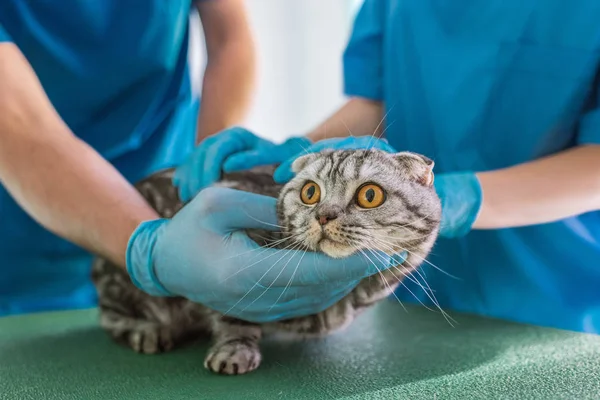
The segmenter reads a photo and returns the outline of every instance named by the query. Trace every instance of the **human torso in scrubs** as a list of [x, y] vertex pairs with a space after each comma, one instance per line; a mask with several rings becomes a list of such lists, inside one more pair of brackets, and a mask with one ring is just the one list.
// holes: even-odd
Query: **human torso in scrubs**
[[[132, 182], [156, 170], [178, 164], [193, 147], [198, 101], [191, 92], [188, 71], [188, 21], [191, 1], [153, 0], [73, 0], [66, 2], [3, 0], [0, 4], [0, 39], [15, 43], [31, 63], [52, 103], [74, 133], [93, 147]], [[49, 233], [29, 217], [0, 185], [0, 315], [55, 309], [87, 307], [95, 304], [96, 298], [89, 276], [91, 256], [80, 248]]]
[[[600, 2], [593, 0], [570, 1], [564, 0], [411, 1], [405, 0], [366, 0], [358, 15], [352, 37], [345, 55], [345, 84], [347, 94], [385, 101], [386, 110], [386, 137], [396, 149], [420, 152], [435, 160], [437, 172], [494, 170], [533, 160], [577, 145], [600, 144], [600, 115], [598, 100], [598, 80], [600, 49]], [[589, 332], [600, 332], [600, 212], [594, 212], [544, 225], [488, 231], [473, 231], [462, 239], [438, 241], [428, 261], [457, 278], [450, 277], [424, 262], [421, 272], [442, 307], [523, 322]], [[433, 305], [425, 290], [407, 280], [410, 291], [401, 286], [398, 294], [403, 301], [417, 302], [411, 291], [425, 304]]]

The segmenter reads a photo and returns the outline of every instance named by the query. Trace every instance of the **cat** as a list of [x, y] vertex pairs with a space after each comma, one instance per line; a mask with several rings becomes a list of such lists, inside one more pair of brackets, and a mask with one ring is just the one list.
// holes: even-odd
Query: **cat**
[[[441, 204], [433, 186], [433, 160], [412, 152], [389, 153], [373, 149], [368, 150], [328, 150], [299, 157], [291, 166], [296, 176], [285, 185], [277, 185], [272, 178], [275, 166], [258, 167], [247, 171], [225, 174], [216, 185], [265, 195], [277, 198], [277, 212], [282, 231], [248, 230], [248, 235], [261, 246], [286, 247], [290, 242], [301, 243], [310, 251], [321, 252], [333, 257], [344, 257], [358, 251], [383, 251], [389, 254], [407, 250], [408, 256], [401, 266], [393, 267], [363, 280], [344, 298], [324, 311], [314, 315], [264, 324], [257, 324], [230, 317], [180, 297], [151, 297], [135, 287], [124, 270], [102, 258], [94, 259], [92, 278], [98, 293], [101, 325], [114, 339], [138, 352], [149, 354], [165, 352], [187, 341], [208, 333], [214, 338], [203, 365], [212, 372], [230, 375], [244, 374], [257, 368], [261, 361], [259, 342], [263, 334], [286, 333], [299, 338], [319, 337], [341, 330], [347, 326], [364, 310], [393, 293], [403, 277], [419, 266], [431, 251], [439, 231], [441, 215]], [[184, 205], [178, 198], [177, 188], [172, 185], [173, 168], [154, 173], [135, 186], [152, 207], [164, 218], [172, 218]]]

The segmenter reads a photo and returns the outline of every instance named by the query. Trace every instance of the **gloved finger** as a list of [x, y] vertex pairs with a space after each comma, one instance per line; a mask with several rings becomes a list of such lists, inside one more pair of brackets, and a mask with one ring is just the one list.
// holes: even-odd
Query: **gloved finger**
[[280, 184], [284, 184], [290, 181], [295, 175], [290, 167], [295, 159], [295, 157], [282, 162], [280, 166], [276, 168], [273, 178], [276, 183]]
[[203, 168], [207, 147], [204, 145], [199, 145], [183, 164], [176, 169], [172, 181], [174, 186], [178, 188], [178, 193], [181, 200], [185, 202], [189, 201], [195, 194], [203, 188], [202, 179], [204, 171]]
[[268, 148], [257, 150], [252, 150], [231, 155], [227, 159], [223, 165], [223, 172], [232, 172], [250, 169], [257, 166], [276, 164], [280, 161], [279, 157], [270, 146]]
[[231, 155], [247, 149], [249, 146], [249, 140], [243, 138], [243, 134], [227, 140], [220, 141], [208, 147], [204, 156], [202, 164], [196, 166], [201, 174], [202, 178], [201, 187], [206, 187], [220, 179], [224, 162]]
[[187, 202], [190, 198], [185, 185], [183, 185], [183, 181], [181, 175], [181, 168], [183, 167], [179, 167], [175, 172], [172, 181], [173, 184], [177, 189], [179, 197], [183, 202]]
[[278, 222], [276, 206], [277, 198], [227, 188], [211, 187], [202, 191], [193, 202], [198, 207], [201, 214], [205, 216], [210, 228], [223, 235], [234, 231], [246, 229], [256, 229], [277, 230], [281, 228]]
[[185, 185], [187, 188], [187, 192], [190, 198], [194, 196], [207, 185], [206, 180], [207, 175], [214, 175], [214, 172], [211, 172], [211, 167], [206, 165], [208, 147], [204, 146], [198, 148], [196, 153], [191, 161], [187, 166], [187, 175], [184, 181]]
[[[367, 253], [357, 254], [344, 258], [335, 259], [320, 253], [290, 250], [265, 249], [262, 254], [265, 266], [273, 267], [273, 263], [277, 264], [267, 272], [261, 282], [275, 286], [284, 286], [288, 285], [297, 286], [323, 285], [343, 281], [359, 280], [369, 276], [377, 274], [405, 260], [406, 252], [391, 256], [379, 251], [371, 251]], [[286, 262], [297, 267], [293, 269], [280, 270]], [[286, 252], [282, 255], [281, 251]]]

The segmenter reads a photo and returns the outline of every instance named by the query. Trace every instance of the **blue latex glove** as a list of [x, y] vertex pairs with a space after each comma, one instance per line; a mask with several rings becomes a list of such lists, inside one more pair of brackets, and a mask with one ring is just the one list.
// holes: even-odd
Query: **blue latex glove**
[[[339, 150], [346, 149], [369, 149], [373, 148], [389, 152], [397, 152], [383, 139], [378, 139], [373, 136], [361, 136], [357, 137], [335, 138], [322, 140], [297, 153], [290, 157], [277, 168], [274, 175], [274, 180], [279, 183], [285, 183], [292, 179], [294, 175], [291, 169], [292, 164], [296, 158], [308, 153], [315, 153], [327, 149]], [[250, 159], [245, 162], [252, 162]]]
[[248, 150], [240, 152], [229, 157], [224, 164], [222, 169], [226, 172], [231, 172], [243, 170], [263, 165], [272, 165], [279, 164], [298, 154], [304, 154], [306, 150], [313, 144], [307, 137], [293, 137], [280, 144], [269, 143], [268, 145], [258, 146]]
[[434, 183], [434, 186], [442, 204], [442, 219], [440, 231], [440, 237], [455, 238], [464, 236], [470, 231], [473, 224], [476, 219], [481, 207], [482, 197], [482, 191], [478, 178], [474, 173], [468, 172], [462, 172], [458, 173], [447, 173], [436, 175]]
[[[162, 219], [142, 223], [131, 236], [127, 250], [127, 269], [135, 285], [151, 295], [162, 296], [179, 295], [231, 316], [254, 322], [264, 322], [291, 318], [319, 312], [338, 301], [355, 287], [359, 280], [378, 272], [371, 262], [360, 255], [336, 260], [319, 253], [306, 253], [295, 250], [280, 250], [260, 247], [239, 229], [257, 228], [272, 229], [277, 224], [276, 199], [224, 188], [206, 188], [170, 220]], [[386, 268], [392, 264], [392, 259], [384, 254], [371, 258], [378, 263], [377, 268]], [[402, 262], [404, 255], [394, 257], [394, 265]]]
[[183, 164], [176, 169], [173, 179], [173, 184], [178, 188], [180, 200], [187, 202], [201, 190], [211, 185], [220, 179], [224, 163], [231, 155], [249, 150], [254, 150], [264, 148], [272, 148], [275, 144], [259, 137], [244, 128], [234, 127], [207, 138], [201, 142]]

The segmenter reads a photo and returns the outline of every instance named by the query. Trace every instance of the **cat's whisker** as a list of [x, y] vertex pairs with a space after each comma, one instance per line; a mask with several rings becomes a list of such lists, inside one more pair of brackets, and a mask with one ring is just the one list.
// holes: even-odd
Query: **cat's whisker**
[[273, 305], [269, 308], [269, 312], [271, 311], [273, 307], [275, 307], [278, 302], [282, 297], [292, 283], [296, 273], [302, 260], [306, 254], [308, 250], [308, 246], [304, 245], [304, 248], [303, 253], [298, 261], [298, 263], [295, 268], [288, 282], [279, 296], [275, 301]]
[[[408, 271], [405, 273], [402, 274], [406, 277], [405, 278], [418, 285], [420, 285], [418, 281], [416, 281], [414, 277], [411, 276], [410, 271]], [[355, 240], [356, 243], [355, 247], [356, 245], [360, 245], [364, 246], [364, 243], [361, 244], [360, 242]], [[372, 247], [378, 247], [380, 246], [375, 243], [374, 244], [373, 242]], [[393, 253], [397, 252], [396, 251], [390, 248], [389, 252]]]
[[[388, 283], [380, 269], [371, 259], [366, 253], [363, 249], [357, 248], [360, 253], [369, 260], [369, 261], [377, 270], [384, 284], [396, 299], [406, 312], [407, 312], [407, 310], [402, 302], [395, 293], [395, 292]], [[393, 274], [398, 280], [399, 283], [402, 284], [401, 280], [394, 275], [396, 274]]]
[[273, 248], [286, 241], [294, 239], [298, 237], [305, 232], [300, 232], [300, 233], [288, 236], [278, 240], [271, 242], [267, 245], [254, 248], [250, 250], [235, 254], [228, 257], [222, 258], [219, 260], [222, 261], [228, 260], [230, 259], [239, 257], [245, 254], [251, 253], [255, 251], [260, 250], [260, 252], [252, 256], [257, 257], [272, 248]]
[[[247, 292], [232, 306], [224, 313], [224, 316], [228, 314], [253, 291], [255, 287], [259, 285], [261, 280], [278, 264], [278, 262], [282, 260], [289, 253], [285, 252], [284, 252], [283, 256], [273, 263], [272, 266], [267, 269], [263, 274]], [[286, 249], [282, 249], [280, 250], [284, 250]], [[294, 245], [297, 246], [297, 244]]]
[[429, 261], [425, 258], [415, 253], [410, 251], [407, 248], [407, 252], [416, 257], [420, 258], [422, 262], [424, 262], [428, 264], [440, 272], [451, 278], [458, 280], [462, 280], [464, 279], [455, 276], [445, 271], [431, 262]]
[[[399, 271], [406, 279], [407, 279], [419, 286], [425, 291], [427, 290], [422, 286], [422, 285], [416, 278], [411, 275], [414, 270], [414, 266], [412, 271], [403, 270], [398, 267], [400, 266], [394, 266], [392, 267]], [[376, 254], [372, 249], [368, 249], [374, 256], [380, 259], [383, 263], [387, 263], [387, 259], [385, 259], [380, 255]], [[407, 262], [406, 260], [403, 262]]]
[[[297, 245], [297, 242], [295, 242], [282, 248], [277, 249], [276, 251], [257, 261], [236, 271], [231, 275], [226, 278], [222, 281], [220, 283], [224, 283], [228, 280], [240, 273], [252, 267], [253, 266], [262, 262], [273, 256], [282, 252], [285, 250], [289, 250], [293, 246]], [[269, 249], [265, 249], [266, 252]], [[285, 256], [285, 251], [284, 254]]]
[[[412, 292], [408, 286], [406, 286], [402, 280], [394, 274], [392, 270], [389, 270], [390, 272], [407, 291], [426, 309], [432, 312], [436, 311], [429, 307], [425, 304], [416, 296], [414, 292]], [[400, 269], [395, 266], [392, 267], [396, 269], [405, 276], [406, 276]], [[370, 250], [369, 250], [375, 257], [379, 256]], [[394, 292], [395, 297], [398, 299], [398, 297], [397, 297]]]
[[[403, 245], [403, 248], [410, 254], [421, 259], [422, 262], [425, 262], [437, 270], [451, 278], [458, 280], [463, 280], [445, 271], [439, 267], [429, 261], [424, 257], [421, 256], [407, 247], [408, 246]], [[373, 238], [382, 244], [384, 244], [390, 246], [390, 250], [393, 250], [394, 247], [393, 244], [383, 240]]]
[[[412, 271], [404, 271], [403, 274], [405, 277], [405, 278], [414, 283], [420, 286], [421, 286], [419, 282], [417, 281], [415, 277], [412, 276]], [[390, 252], [394, 253], [396, 251], [390, 248], [389, 248], [388, 252]], [[375, 243], [374, 242], [373, 247], [377, 247], [381, 246]]]
[[[307, 150], [309, 149], [300, 143], [298, 143], [302, 148], [304, 152], [303, 156], [304, 155], [307, 155], [312, 154]], [[326, 130], [325, 132], [327, 132]], [[325, 134], [326, 136], [326, 133]]]
[[[367, 146], [368, 149], [370, 149], [371, 142], [373, 138], [376, 134], [379, 129], [386, 119], [388, 115], [392, 110], [394, 108], [395, 104], [390, 107], [381, 119], [380, 121], [374, 130], [370, 140]], [[380, 135], [379, 139], [381, 137]]]
[[245, 212], [246, 215], [255, 221], [265, 225], [267, 226], [276, 227], [281, 229], [285, 229], [285, 226], [280, 225], [271, 223], [264, 221], [261, 220], [255, 217], [254, 217], [247, 212]]
[[386, 124], [386, 126], [381, 133], [379, 137], [380, 138], [384, 136], [387, 131], [395, 122], [395, 120], [393, 121], [389, 122], [391, 123]]
[[[250, 303], [245, 307], [242, 310], [242, 312], [252, 305], [271, 289], [271, 288], [277, 279], [279, 278], [293, 258], [294, 257], [290, 257], [288, 261], [284, 264], [281, 270], [264, 291]], [[294, 247], [290, 249], [292, 250], [297, 250], [301, 248], [303, 244], [299, 243]]]
[[[412, 267], [423, 280], [429, 291], [424, 290], [425, 293], [432, 302], [440, 311], [448, 323], [453, 327], [454, 327], [452, 322], [457, 323], [457, 321], [452, 318], [448, 313], [443, 310], [433, 291], [423, 276], [419, 272], [417, 268], [416, 268], [407, 260], [406, 262]], [[420, 286], [424, 289], [422, 285], [418, 285]]]
[[[403, 261], [408, 264], [412, 269], [411, 274], [405, 273], [396, 266], [393, 267], [408, 279], [413, 272], [420, 276], [427, 287], [426, 289], [419, 281], [417, 277], [414, 277], [415, 280], [410, 280], [422, 289], [425, 294], [431, 301], [440, 311], [448, 323], [452, 325], [449, 319], [453, 319], [442, 309], [433, 291], [427, 282], [427, 280], [423, 277], [419, 271], [419, 269], [412, 264], [407, 260]], [[388, 247], [388, 251], [394, 251], [394, 249], [386, 245]], [[378, 256], [377, 255], [373, 253], [374, 256]], [[409, 291], [409, 289], [405, 286]], [[369, 251], [373, 252], [372, 250]]]
[[[412, 269], [410, 276], [413, 272], [419, 275], [423, 280], [427, 288], [426, 288], [419, 282], [418, 278], [414, 277], [415, 280], [410, 279], [408, 274], [406, 274], [396, 266], [393, 267], [406, 277], [419, 286], [436, 307], [438, 308], [444, 317], [451, 326], [453, 326], [450, 319], [456, 323], [456, 321], [445, 312], [441, 307], [433, 291], [426, 280], [419, 271], [419, 269], [412, 264], [406, 259], [404, 262], [408, 264]], [[384, 243], [380, 243], [389, 249], [386, 250], [394, 252], [394, 249]], [[409, 289], [405, 286], [409, 292]]]
[[348, 132], [351, 137], [355, 137], [355, 136], [350, 129], [343, 119], [339, 119], [346, 128]]

